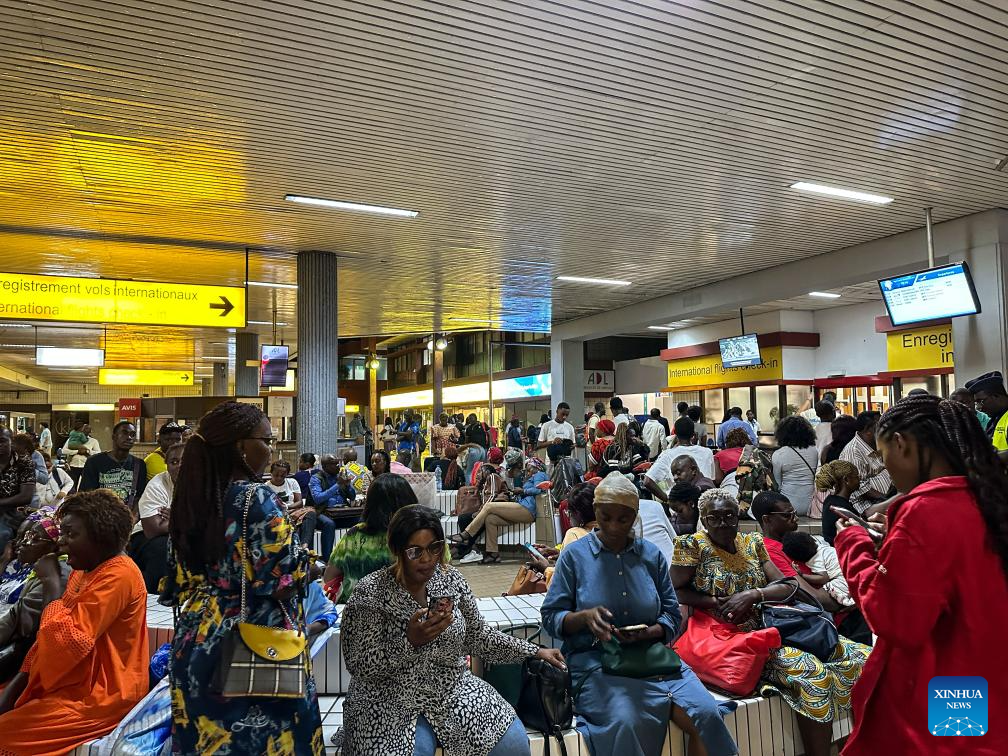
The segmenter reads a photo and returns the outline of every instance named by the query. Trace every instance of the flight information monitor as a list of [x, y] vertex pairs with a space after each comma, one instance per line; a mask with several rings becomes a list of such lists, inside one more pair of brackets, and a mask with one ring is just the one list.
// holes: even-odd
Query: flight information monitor
[[725, 369], [732, 368], [758, 365], [762, 362], [758, 340], [756, 334], [747, 334], [736, 337], [722, 338], [719, 342], [722, 364]]
[[878, 281], [880, 288], [892, 325], [897, 326], [979, 313], [981, 309], [969, 268], [964, 261]]

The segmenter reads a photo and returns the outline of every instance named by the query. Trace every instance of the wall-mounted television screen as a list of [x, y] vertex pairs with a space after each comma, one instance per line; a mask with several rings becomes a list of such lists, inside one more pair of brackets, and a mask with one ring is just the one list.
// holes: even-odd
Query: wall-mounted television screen
[[260, 374], [260, 387], [284, 387], [286, 382], [289, 358], [289, 347], [285, 345], [261, 345]]
[[896, 326], [979, 313], [981, 309], [980, 304], [968, 266], [964, 261], [904, 275], [878, 280], [879, 286], [892, 324]]
[[762, 362], [758, 340], [756, 334], [747, 334], [739, 336], [719, 339], [719, 344], [722, 364], [725, 369], [747, 366], [758, 365]]

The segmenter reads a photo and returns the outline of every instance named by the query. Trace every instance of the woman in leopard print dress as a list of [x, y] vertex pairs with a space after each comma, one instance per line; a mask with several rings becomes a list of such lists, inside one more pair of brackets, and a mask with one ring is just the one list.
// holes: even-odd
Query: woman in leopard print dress
[[[357, 584], [343, 615], [341, 633], [344, 656], [352, 678], [344, 708], [343, 755], [432, 756], [439, 744], [446, 756], [509, 756], [529, 753], [527, 734], [512, 708], [490, 685], [471, 674], [465, 658], [468, 654], [492, 663], [514, 663], [536, 655], [564, 669], [563, 658], [556, 649], [545, 649], [490, 628], [479, 612], [471, 590], [460, 573], [447, 564], [444, 534], [437, 511], [419, 505], [402, 508], [389, 526], [389, 546], [397, 562], [365, 577]], [[427, 611], [431, 598], [450, 597], [438, 610]]]

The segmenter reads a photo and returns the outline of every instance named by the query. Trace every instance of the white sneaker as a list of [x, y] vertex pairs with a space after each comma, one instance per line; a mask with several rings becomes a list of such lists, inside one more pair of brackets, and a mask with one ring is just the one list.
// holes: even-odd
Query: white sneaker
[[474, 549], [472, 550], [465, 556], [458, 561], [459, 564], [468, 564], [482, 561], [483, 555]]

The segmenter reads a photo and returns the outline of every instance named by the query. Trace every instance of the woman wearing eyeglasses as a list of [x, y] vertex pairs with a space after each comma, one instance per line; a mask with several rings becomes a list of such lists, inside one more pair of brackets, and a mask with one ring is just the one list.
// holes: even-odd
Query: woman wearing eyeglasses
[[388, 544], [395, 563], [363, 578], [354, 589], [343, 615], [341, 633], [345, 661], [352, 678], [343, 709], [342, 752], [344, 756], [432, 756], [439, 745], [447, 756], [517, 756], [530, 753], [526, 731], [512, 708], [493, 688], [470, 672], [465, 657], [470, 654], [491, 663], [513, 663], [535, 656], [564, 669], [563, 657], [557, 649], [545, 649], [490, 628], [481, 616], [471, 590], [462, 575], [448, 564], [449, 555], [438, 511], [414, 504], [397, 511], [388, 528]]
[[259, 482], [271, 459], [274, 439], [269, 419], [256, 406], [231, 401], [218, 405], [200, 420], [197, 432], [187, 444], [174, 490], [169, 527], [172, 555], [178, 569], [165, 580], [170, 583], [165, 592], [178, 609], [169, 670], [173, 717], [172, 740], [175, 753], [324, 755], [321, 722], [315, 686], [307, 684], [303, 697], [224, 697], [214, 692], [212, 682], [221, 664], [222, 652], [241, 613], [243, 576], [248, 575], [247, 623], [266, 627], [285, 628], [288, 616], [302, 632], [305, 624], [299, 589], [307, 580], [309, 559], [277, 495]]
[[[671, 575], [680, 603], [707, 613], [748, 632], [762, 627], [758, 604], [763, 601], [786, 600], [793, 591], [787, 584], [768, 585], [783, 576], [767, 552], [762, 533], [739, 533], [739, 505], [733, 495], [725, 489], [716, 488], [702, 493], [699, 501], [700, 519], [707, 531], [676, 537]], [[851, 689], [860, 675], [870, 649], [841, 636], [831, 658], [825, 663], [810, 653], [786, 646], [772, 652], [764, 668], [758, 691], [764, 695], [780, 695], [797, 714], [796, 719], [807, 756], [826, 756], [830, 751], [833, 720], [851, 710]], [[793, 511], [775, 514], [771, 519], [791, 519]]]

